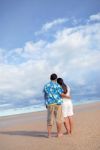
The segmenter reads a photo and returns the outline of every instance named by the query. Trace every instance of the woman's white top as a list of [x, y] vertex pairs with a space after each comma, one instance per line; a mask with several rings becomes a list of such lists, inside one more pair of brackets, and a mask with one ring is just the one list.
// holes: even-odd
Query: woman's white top
[[[73, 114], [73, 107], [72, 100], [71, 99], [63, 98], [62, 108], [63, 116], [66, 117], [74, 115]], [[67, 94], [65, 95], [70, 96], [70, 88], [71, 87], [67, 86]]]

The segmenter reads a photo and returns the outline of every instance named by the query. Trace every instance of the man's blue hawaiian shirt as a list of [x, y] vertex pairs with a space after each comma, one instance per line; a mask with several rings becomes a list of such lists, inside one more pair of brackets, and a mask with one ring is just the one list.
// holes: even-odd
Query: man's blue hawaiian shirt
[[57, 105], [62, 104], [61, 92], [62, 94], [63, 92], [63, 90], [59, 84], [55, 82], [50, 81], [50, 82], [45, 85], [44, 87], [44, 91], [45, 95], [46, 105], [55, 104], [59, 104]]

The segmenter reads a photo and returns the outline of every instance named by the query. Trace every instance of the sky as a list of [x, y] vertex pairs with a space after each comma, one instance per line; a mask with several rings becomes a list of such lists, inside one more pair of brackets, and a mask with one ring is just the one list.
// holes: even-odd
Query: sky
[[31, 0], [0, 0], [0, 105], [9, 107], [20, 107], [40, 103], [43, 98], [42, 90], [45, 83], [49, 82], [49, 77], [51, 73], [56, 73], [58, 76], [63, 78], [66, 84], [69, 84], [72, 90], [72, 96], [77, 98], [77, 95], [90, 96], [95, 98], [100, 96], [99, 90], [100, 88], [100, 69], [99, 65], [100, 61], [100, 0], [83, 0], [85, 1], [78, 0], [74, 1], [72, 0]]

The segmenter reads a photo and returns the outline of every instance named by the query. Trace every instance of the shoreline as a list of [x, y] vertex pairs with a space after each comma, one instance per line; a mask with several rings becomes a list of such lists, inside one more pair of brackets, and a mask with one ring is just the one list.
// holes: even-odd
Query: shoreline
[[[43, 110], [33, 111], [35, 110], [32, 111], [19, 113], [14, 114], [2, 115], [1, 114], [0, 118], [14, 116], [21, 115], [28, 114], [41, 112], [46, 111], [45, 107], [45, 105]], [[96, 103], [100, 102], [100, 100], [87, 100], [89, 101], [85, 101], [78, 103], [75, 104], [74, 102], [73, 106], [75, 107], [79, 106], [84, 105], [95, 103]], [[33, 107], [33, 109], [34, 109], [34, 108]]]
[[[0, 128], [3, 128], [7, 126], [5, 125], [11, 126], [18, 122], [22, 123], [24, 123], [22, 122], [27, 123], [27, 121], [36, 122], [34, 121], [41, 120], [46, 120], [47, 114], [47, 110], [42, 110], [44, 111], [32, 112], [20, 114], [11, 115], [7, 116], [0, 116]], [[93, 111], [90, 109], [89, 108], [89, 107], [93, 108], [93, 110], [97, 109], [100, 109], [99, 104], [100, 106], [100, 102], [93, 102], [91, 103], [87, 103], [76, 105], [74, 107], [74, 115], [75, 115], [81, 112], [86, 112]]]

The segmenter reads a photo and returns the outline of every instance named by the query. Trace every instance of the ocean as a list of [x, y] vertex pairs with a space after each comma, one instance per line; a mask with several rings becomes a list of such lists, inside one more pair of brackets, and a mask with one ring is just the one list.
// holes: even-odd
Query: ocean
[[[43, 102], [43, 100], [40, 101], [42, 102], [38, 104], [34, 104], [30, 106], [16, 107], [18, 106], [11, 108], [10, 109], [9, 104], [4, 104], [0, 105], [0, 116], [5, 116], [14, 115], [28, 113], [32, 112], [45, 111], [46, 110], [45, 106]], [[89, 99], [83, 99], [80, 100], [78, 99], [79, 100], [75, 99], [72, 100], [74, 107], [76, 105], [80, 105], [90, 103], [96, 102], [100, 101], [100, 98], [96, 98], [92, 99], [94, 98], [90, 99], [88, 98]]]

